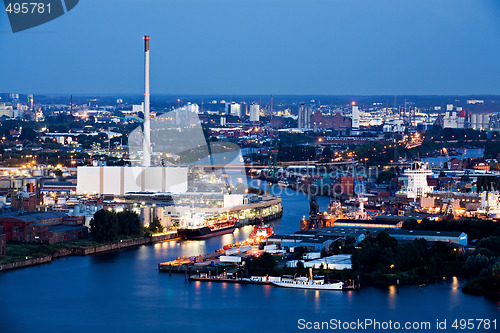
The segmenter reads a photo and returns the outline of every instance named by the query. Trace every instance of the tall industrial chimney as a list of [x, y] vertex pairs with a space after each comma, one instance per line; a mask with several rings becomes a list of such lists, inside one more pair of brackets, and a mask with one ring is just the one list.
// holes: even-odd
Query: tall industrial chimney
[[149, 75], [149, 42], [150, 38], [147, 34], [145, 37], [144, 35], [145, 47], [145, 86], [144, 109], [144, 123], [143, 130], [144, 134], [143, 143], [143, 159], [142, 163], [144, 167], [149, 167], [151, 163], [151, 159], [150, 152], [151, 154], [150, 139], [150, 98]]

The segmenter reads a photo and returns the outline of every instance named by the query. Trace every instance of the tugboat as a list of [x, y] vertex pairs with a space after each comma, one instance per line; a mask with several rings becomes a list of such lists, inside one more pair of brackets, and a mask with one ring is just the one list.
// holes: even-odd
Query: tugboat
[[250, 233], [249, 238], [250, 242], [254, 244], [259, 244], [266, 241], [269, 236], [273, 235], [273, 227], [264, 225], [263, 218], [261, 215], [261, 221], [259, 226], [254, 226], [254, 230]]
[[179, 236], [184, 239], [202, 239], [214, 236], [221, 235], [233, 232], [236, 225], [237, 219], [233, 217], [219, 218], [221, 217], [208, 217], [202, 213], [189, 213], [181, 219], [180, 227], [176, 230]]

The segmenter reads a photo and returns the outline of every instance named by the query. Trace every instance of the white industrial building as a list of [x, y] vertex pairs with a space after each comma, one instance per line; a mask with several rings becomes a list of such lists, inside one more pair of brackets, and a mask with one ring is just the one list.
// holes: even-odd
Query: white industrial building
[[466, 119], [465, 114], [463, 114], [456, 112], [452, 112], [448, 111], [444, 114], [443, 119], [443, 128], [466, 128], [467, 124], [466, 123]]
[[475, 130], [490, 130], [490, 115], [488, 114], [471, 114], [470, 119], [470, 127]]
[[383, 126], [383, 132], [386, 133], [401, 133], [405, 131], [405, 125], [404, 125], [402, 120], [400, 119], [386, 119]]
[[301, 129], [310, 129], [311, 127], [311, 119], [312, 113], [313, 111], [311, 107], [307, 107], [306, 108], [305, 103], [301, 103], [298, 114], [298, 128]]
[[77, 167], [77, 194], [111, 194], [119, 196], [123, 196], [128, 192], [162, 192], [183, 193], [187, 191], [188, 171], [188, 167], [140, 167], [106, 166], [95, 167], [85, 166]]
[[302, 262], [305, 268], [309, 268], [310, 267], [316, 269], [321, 269], [319, 268], [328, 269], [337, 269], [335, 270], [352, 269], [351, 254], [338, 254], [340, 255], [335, 255], [327, 257], [321, 258], [316, 259], [308, 261], [300, 260], [293, 260], [286, 262], [286, 267], [296, 268], [299, 261]]
[[142, 103], [138, 105], [132, 105], [132, 111], [133, 113], [144, 112], [144, 103]]

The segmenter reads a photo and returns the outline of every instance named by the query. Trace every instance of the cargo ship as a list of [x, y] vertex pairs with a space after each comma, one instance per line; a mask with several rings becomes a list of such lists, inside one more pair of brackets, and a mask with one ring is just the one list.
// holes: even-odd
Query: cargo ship
[[233, 232], [236, 226], [237, 219], [233, 217], [221, 218], [216, 218], [212, 216], [208, 216], [203, 213], [197, 213], [193, 214], [189, 213], [181, 219], [180, 226], [177, 230], [178, 236], [184, 239], [190, 239], [194, 240], [198, 239], [202, 239], [214, 236], [221, 235]]

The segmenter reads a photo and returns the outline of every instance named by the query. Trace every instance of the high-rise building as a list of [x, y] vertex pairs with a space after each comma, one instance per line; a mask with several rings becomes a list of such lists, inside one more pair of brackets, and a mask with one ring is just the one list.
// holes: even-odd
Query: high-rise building
[[260, 108], [258, 104], [251, 104], [250, 107], [250, 122], [259, 122], [260, 118]]
[[197, 104], [188, 103], [187, 106], [187, 111], [193, 113], [198, 114], [200, 110], [199, 109], [199, 105]]
[[298, 128], [304, 129], [308, 129], [312, 127], [310, 122], [312, 114], [312, 108], [305, 105], [305, 103], [301, 103], [299, 108], [298, 119]]
[[230, 106], [230, 114], [234, 116], [241, 117], [241, 108], [240, 104], [233, 102]]
[[358, 106], [353, 103], [352, 106], [352, 130], [354, 131], [358, 131], [360, 126], [360, 123], [359, 110]]
[[246, 116], [248, 116], [248, 107], [247, 103], [243, 102], [241, 103], [240, 104], [240, 111], [241, 117]]

